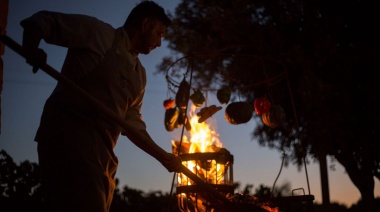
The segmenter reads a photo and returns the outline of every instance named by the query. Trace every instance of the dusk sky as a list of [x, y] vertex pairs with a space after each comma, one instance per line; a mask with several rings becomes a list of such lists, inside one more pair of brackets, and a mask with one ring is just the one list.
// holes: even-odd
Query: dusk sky
[[[3, 56], [4, 66], [4, 82], [1, 97], [1, 124], [0, 149], [4, 149], [14, 160], [18, 164], [22, 161], [38, 162], [36, 144], [33, 139], [38, 126], [44, 103], [55, 87], [56, 81], [42, 71], [33, 74], [32, 69], [25, 60], [7, 47]], [[238, 125], [232, 125], [226, 122], [224, 116], [225, 105], [223, 109], [218, 112], [208, 121], [219, 134], [219, 138], [225, 148], [229, 150], [234, 157], [234, 181], [241, 183], [241, 190], [247, 184], [253, 184], [255, 190], [261, 184], [272, 187], [280, 169], [282, 153], [268, 148], [259, 146], [257, 141], [251, 139], [251, 133], [259, 120], [253, 119], [246, 124]], [[90, 15], [110, 24], [115, 28], [122, 25], [130, 11], [139, 1], [135, 0], [126, 0], [122, 1], [112, 0], [107, 1], [97, 0], [62, 0], [58, 1], [44, 0], [9, 0], [8, 24], [6, 29], [7, 35], [21, 44], [22, 38], [22, 29], [19, 23], [23, 19], [41, 10], [45, 10]], [[138, 148], [126, 138], [121, 136], [116, 147], [115, 152], [119, 159], [119, 168], [116, 176], [120, 181], [119, 187], [127, 186], [147, 192], [160, 190], [164, 192], [170, 192], [173, 174], [168, 172], [159, 162]], [[164, 75], [154, 74], [163, 57], [174, 53], [167, 48], [167, 43], [163, 42], [162, 46], [148, 55], [140, 55], [140, 59], [147, 71], [148, 82], [145, 95], [142, 113], [150, 134], [157, 144], [167, 151], [171, 152], [171, 140], [179, 140], [181, 131], [177, 129], [171, 132], [166, 131], [164, 125], [164, 118], [165, 110], [162, 104], [164, 100], [168, 98], [168, 90]], [[335, 166], [335, 171], [329, 170], [330, 197], [332, 202], [344, 203], [348, 206], [359, 201], [360, 193], [350, 180], [342, 166], [328, 158], [328, 166]], [[304, 188], [305, 194], [309, 194], [304, 168], [299, 171], [293, 164], [282, 170], [276, 185], [280, 185], [289, 182], [292, 189]], [[67, 49], [46, 44], [42, 42], [40, 46], [48, 55], [48, 64], [60, 71]], [[315, 196], [315, 202], [321, 203], [321, 194], [319, 168], [318, 164], [309, 164], [307, 168], [310, 185], [310, 193]], [[174, 11], [180, 0], [160, 0], [156, 2], [168, 11]], [[214, 93], [209, 92], [208, 97], [208, 103], [219, 105]], [[375, 178], [375, 196], [380, 197], [380, 183]]]

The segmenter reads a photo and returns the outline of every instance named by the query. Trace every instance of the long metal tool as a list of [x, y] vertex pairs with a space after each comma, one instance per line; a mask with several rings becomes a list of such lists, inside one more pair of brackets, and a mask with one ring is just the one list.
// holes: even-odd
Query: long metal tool
[[[91, 104], [114, 121], [124, 128], [128, 130], [128, 126], [124, 119], [123, 119], [110, 109], [86, 91], [77, 85], [71, 80], [63, 75], [48, 64], [44, 64], [39, 67], [40, 69], [58, 81], [74, 91], [73, 93], [76, 93], [87, 100]], [[209, 184], [205, 182], [183, 165], [180, 165], [177, 172], [181, 172], [203, 188], [207, 192], [211, 194], [217, 200], [222, 204], [224, 208], [228, 211], [233, 208], [233, 203], [220, 193], [213, 187]], [[27, 59], [27, 56], [21, 45], [9, 37], [5, 35], [1, 35], [1, 41], [8, 47], [26, 59]], [[161, 155], [162, 161], [165, 157], [165, 155]]]

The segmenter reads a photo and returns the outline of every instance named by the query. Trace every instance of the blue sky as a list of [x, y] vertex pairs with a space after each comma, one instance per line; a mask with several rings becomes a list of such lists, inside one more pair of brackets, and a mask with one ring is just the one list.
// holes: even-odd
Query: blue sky
[[[0, 149], [4, 149], [12, 156], [16, 163], [26, 160], [38, 162], [36, 144], [33, 140], [37, 128], [44, 103], [54, 88], [56, 81], [41, 71], [33, 75], [30, 66], [26, 64], [24, 59], [6, 47], [4, 58], [4, 82], [2, 94], [2, 123], [0, 139]], [[224, 105], [222, 110], [217, 113], [210, 119], [219, 134], [224, 147], [228, 149], [234, 156], [234, 182], [240, 182], [243, 187], [247, 184], [253, 184], [255, 189], [261, 184], [272, 186], [280, 168], [281, 162], [281, 153], [259, 146], [256, 141], [251, 139], [251, 133], [257, 123], [254, 119], [244, 125], [229, 125], [224, 118]], [[130, 10], [140, 1], [134, 0], [129, 1], [75, 0], [56, 1], [42, 0], [9, 0], [7, 35], [21, 44], [22, 38], [22, 29], [18, 22], [40, 10], [49, 10], [70, 13], [79, 13], [93, 16], [116, 27], [122, 26]], [[173, 174], [167, 172], [161, 164], [141, 150], [124, 137], [120, 137], [115, 152], [119, 159], [119, 168], [116, 177], [120, 179], [121, 187], [125, 185], [148, 192], [159, 190], [166, 192], [170, 191]], [[163, 123], [165, 110], [161, 104], [167, 97], [168, 90], [164, 75], [154, 75], [157, 66], [163, 57], [173, 53], [166, 48], [168, 44], [164, 42], [161, 48], [154, 50], [150, 55], [141, 55], [140, 58], [147, 71], [148, 81], [142, 114], [152, 138], [166, 151], [171, 151], [171, 140], [178, 140], [180, 136], [180, 129], [170, 132], [166, 131]], [[357, 201], [360, 197], [358, 190], [353, 185], [341, 165], [335, 164], [335, 171], [329, 171], [330, 196], [331, 200], [349, 205]], [[303, 188], [308, 195], [305, 170], [298, 171], [296, 167], [291, 166], [284, 168], [278, 180], [277, 185], [287, 182], [291, 183], [292, 189]], [[66, 50], [60, 47], [47, 45], [43, 41], [40, 47], [48, 53], [48, 63], [53, 67], [59, 70], [63, 62]], [[312, 164], [307, 167], [308, 171], [311, 193], [315, 198], [317, 202], [321, 202], [321, 198], [319, 168], [317, 164]], [[161, 0], [156, 2], [168, 10], [173, 11], [180, 0]], [[208, 100], [209, 104], [218, 104], [214, 94], [210, 92]], [[380, 183], [376, 181], [375, 194], [380, 197]]]

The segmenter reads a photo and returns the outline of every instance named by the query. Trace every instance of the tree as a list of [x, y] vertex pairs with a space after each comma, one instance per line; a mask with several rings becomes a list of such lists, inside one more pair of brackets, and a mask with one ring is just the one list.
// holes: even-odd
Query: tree
[[[361, 193], [362, 200], [368, 211], [374, 210], [374, 178], [380, 179], [379, 129], [380, 117], [379, 110], [380, 102], [378, 93], [379, 87], [379, 63], [376, 57], [379, 46], [379, 33], [376, 29], [375, 7], [368, 1], [351, 0], [347, 1], [310, 1], [296, 0], [292, 1], [276, 0], [271, 1], [251, 0], [183, 0], [177, 7], [173, 19], [173, 24], [167, 35], [169, 47], [181, 57], [166, 56], [159, 67], [161, 73], [166, 73], [169, 86], [177, 86], [177, 80], [183, 77], [178, 71], [191, 65], [193, 86], [203, 90], [214, 91], [223, 86], [228, 86], [234, 90], [233, 94], [250, 102], [261, 96], [268, 96], [273, 105], [279, 105], [285, 110], [286, 120], [278, 127], [272, 128], [263, 124], [252, 130], [253, 137], [258, 139], [260, 144], [283, 151], [290, 155], [285, 164], [293, 163], [300, 166], [309, 159], [318, 160], [319, 155], [329, 155], [334, 157], [346, 170], [351, 180]], [[262, 117], [254, 115], [257, 119]]]
[[0, 165], [1, 169], [0, 174], [0, 205], [2, 209], [6, 212], [17, 211], [41, 211], [41, 199], [40, 187], [39, 169], [38, 164], [27, 161], [20, 162], [20, 165], [16, 165], [13, 160], [4, 150], [0, 150]]
[[[11, 156], [7, 154], [4, 150], [0, 150], [0, 207], [2, 212], [17, 212], [21, 211], [26, 212], [36, 212], [42, 211], [42, 198], [40, 186], [39, 167], [38, 163], [32, 163], [28, 161], [24, 161], [17, 165], [13, 160]], [[110, 210], [111, 212], [132, 211], [163, 211], [168, 208], [169, 198], [169, 194], [164, 194], [160, 191], [152, 192], [146, 194], [142, 191], [129, 188], [126, 185], [121, 192], [118, 187], [119, 180], [116, 178], [116, 183], [117, 187], [115, 191], [113, 201]], [[170, 209], [171, 212], [179, 211], [177, 205], [173, 204]]]
[[[176, 201], [173, 201], [173, 205], [169, 205], [169, 200], [170, 196], [166, 193], [164, 194], [160, 191], [145, 193], [141, 190], [129, 188], [128, 186], [124, 186], [122, 192], [118, 189], [115, 190], [113, 201], [111, 205], [110, 212], [129, 211], [133, 212], [148, 211], [171, 211], [175, 212], [179, 211], [178, 206]], [[117, 179], [117, 183], [119, 182]]]

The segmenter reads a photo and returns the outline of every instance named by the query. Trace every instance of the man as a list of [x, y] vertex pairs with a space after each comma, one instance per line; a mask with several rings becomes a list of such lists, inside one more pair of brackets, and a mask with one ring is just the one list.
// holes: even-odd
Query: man
[[40, 125], [35, 138], [38, 143], [38, 153], [41, 170], [44, 207], [45, 211], [80, 211], [103, 212], [109, 210], [115, 187], [115, 177], [118, 161], [113, 151], [120, 134], [126, 135], [130, 140], [146, 152], [158, 160], [170, 171], [176, 171], [181, 163], [180, 159], [160, 148], [147, 133], [145, 124], [140, 113], [146, 82], [146, 74], [137, 54], [149, 54], [152, 50], [161, 45], [161, 40], [170, 22], [162, 7], [151, 1], [144, 1], [136, 6], [129, 15], [124, 25], [117, 29], [95, 18], [87, 16], [44, 11], [39, 12], [20, 22], [24, 29], [23, 40], [23, 47], [29, 56], [27, 62], [34, 66], [34, 72], [42, 62], [46, 61], [46, 54], [38, 48], [40, 40], [44, 39], [47, 43], [67, 47], [68, 51], [60, 74], [69, 78], [125, 120], [127, 127], [121, 127], [96, 109], [72, 90], [59, 82], [45, 104]]

